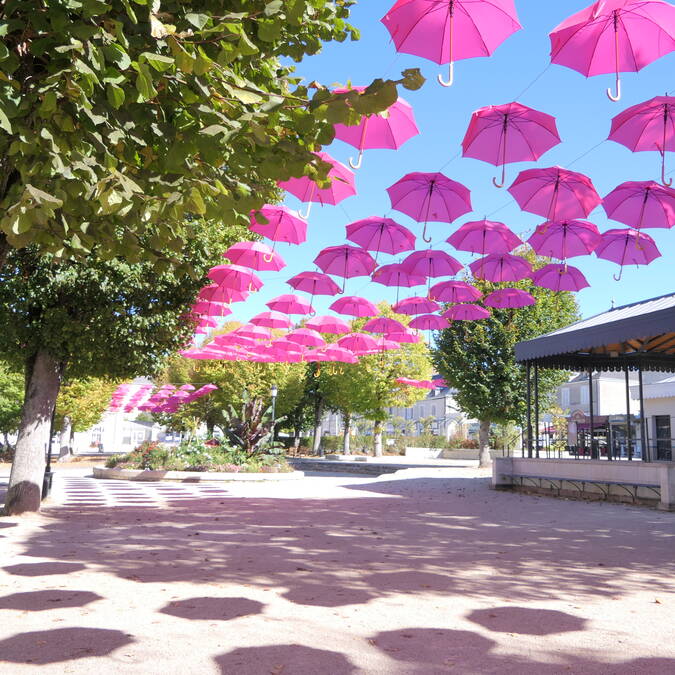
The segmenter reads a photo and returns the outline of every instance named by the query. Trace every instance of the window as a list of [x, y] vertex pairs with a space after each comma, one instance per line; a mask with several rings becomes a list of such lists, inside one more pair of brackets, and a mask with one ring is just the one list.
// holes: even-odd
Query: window
[[432, 405], [431, 408], [431, 416], [434, 417], [436, 416], [436, 409], [435, 405]]
[[583, 387], [581, 390], [581, 403], [586, 405], [589, 401], [589, 392], [587, 387]]
[[570, 404], [574, 405], [580, 403], [580, 390], [578, 386], [577, 386], [570, 388]]
[[561, 403], [562, 407], [568, 407], [570, 404], [570, 392], [569, 388], [565, 388], [561, 389]]

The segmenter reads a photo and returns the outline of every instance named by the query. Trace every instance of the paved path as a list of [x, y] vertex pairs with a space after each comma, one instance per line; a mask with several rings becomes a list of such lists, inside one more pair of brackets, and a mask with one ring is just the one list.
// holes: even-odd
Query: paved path
[[135, 484], [87, 479], [82, 470], [58, 472], [53, 498], [41, 515], [0, 520], [0, 673], [115, 675], [252, 674], [295, 675], [489, 673], [512, 675], [664, 675], [675, 671], [675, 514], [622, 505], [571, 502], [488, 490], [487, 479], [474, 469], [413, 469], [376, 479], [351, 476], [314, 476], [284, 484]]

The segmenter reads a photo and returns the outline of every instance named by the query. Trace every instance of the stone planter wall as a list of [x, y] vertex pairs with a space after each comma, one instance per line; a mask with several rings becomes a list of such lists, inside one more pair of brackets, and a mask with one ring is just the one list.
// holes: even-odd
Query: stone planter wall
[[305, 476], [302, 471], [297, 471], [282, 473], [239, 473], [176, 471], [148, 470], [139, 470], [93, 467], [93, 478], [135, 481], [167, 481], [190, 482], [263, 481], [282, 481], [299, 479]]

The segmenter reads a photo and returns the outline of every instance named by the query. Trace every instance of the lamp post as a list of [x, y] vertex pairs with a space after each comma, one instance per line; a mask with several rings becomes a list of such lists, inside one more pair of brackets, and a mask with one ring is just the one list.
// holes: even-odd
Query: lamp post
[[272, 421], [273, 426], [276, 418], [275, 411], [276, 413], [276, 400], [278, 391], [277, 386], [273, 384], [270, 390], [272, 405], [271, 403]]

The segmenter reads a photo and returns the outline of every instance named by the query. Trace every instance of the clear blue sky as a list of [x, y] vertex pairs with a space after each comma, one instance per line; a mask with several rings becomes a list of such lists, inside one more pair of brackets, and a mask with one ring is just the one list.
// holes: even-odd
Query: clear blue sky
[[[661, 162], [658, 153], [631, 153], [627, 148], [606, 140], [612, 117], [633, 104], [675, 90], [675, 52], [638, 72], [623, 74], [623, 98], [617, 104], [608, 100], [604, 90], [615, 81], [612, 75], [589, 78], [567, 68], [550, 64], [548, 33], [563, 19], [591, 3], [587, 0], [515, 0], [523, 29], [505, 41], [491, 57], [457, 61], [454, 87], [446, 89], [436, 83], [436, 73], [447, 74], [447, 69], [415, 56], [397, 54], [380, 19], [393, 4], [393, 0], [362, 0], [353, 10], [351, 22], [361, 30], [361, 41], [327, 45], [322, 53], [298, 65], [298, 75], [327, 84], [365, 85], [378, 77], [397, 78], [404, 68], [420, 67], [428, 82], [420, 91], [401, 93], [413, 106], [420, 134], [398, 150], [366, 150], [363, 168], [356, 172], [358, 194], [333, 207], [314, 205], [309, 220], [308, 241], [300, 246], [277, 245], [288, 266], [279, 273], [261, 273], [266, 286], [244, 303], [233, 305], [235, 319], [244, 321], [265, 308], [264, 303], [279, 294], [293, 291], [284, 282], [298, 272], [315, 269], [312, 261], [322, 247], [345, 243], [345, 224], [361, 218], [389, 213], [390, 203], [385, 189], [409, 171], [442, 171], [470, 188], [474, 211], [451, 224], [430, 224], [433, 241], [441, 243], [464, 222], [488, 216], [507, 224], [525, 239], [543, 219], [520, 210], [506, 190], [521, 169], [559, 165], [590, 175], [601, 197], [625, 180], [659, 180]], [[514, 100], [556, 116], [562, 143], [541, 157], [538, 163], [508, 164], [506, 188], [494, 189], [490, 178], [497, 173], [495, 167], [477, 160], [460, 158], [461, 142], [473, 110], [487, 105], [507, 103]], [[577, 294], [583, 317], [609, 309], [612, 299], [619, 305], [674, 291], [673, 275], [675, 232], [654, 229], [647, 232], [655, 238], [663, 256], [647, 267], [626, 267], [620, 282], [613, 281], [618, 265], [589, 256], [570, 261], [585, 273], [591, 287]], [[348, 280], [347, 293], [366, 297], [373, 301], [395, 299], [395, 291], [359, 278]], [[345, 164], [355, 152], [352, 147], [337, 140], [324, 150]], [[602, 231], [623, 225], [607, 220], [601, 206], [588, 217]], [[394, 210], [389, 215], [418, 235], [418, 248], [422, 248], [421, 226]], [[435, 247], [444, 249], [466, 264], [473, 258], [443, 243]], [[314, 306], [322, 313], [333, 300], [321, 297]], [[675, 153], [668, 154], [670, 176], [675, 176]], [[285, 202], [294, 209], [302, 205], [290, 195]], [[401, 289], [401, 297], [416, 294], [419, 289]], [[379, 255], [381, 264], [397, 261], [389, 256]]]

